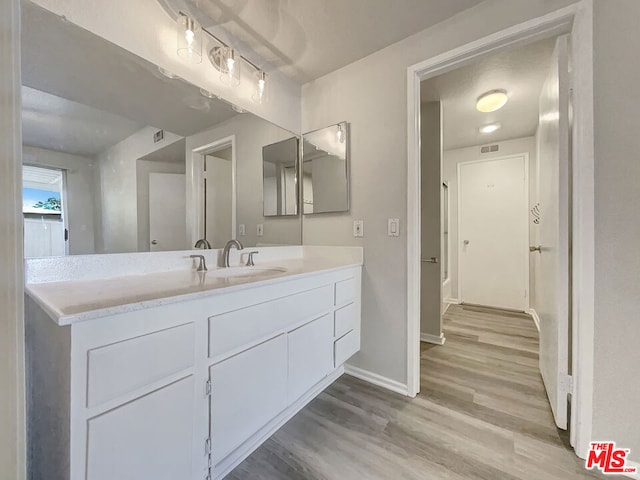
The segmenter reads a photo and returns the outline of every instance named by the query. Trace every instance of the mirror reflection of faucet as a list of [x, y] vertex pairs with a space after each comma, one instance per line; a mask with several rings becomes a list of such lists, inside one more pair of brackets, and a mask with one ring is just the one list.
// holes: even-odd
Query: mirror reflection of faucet
[[211, 244], [207, 239], [203, 238], [196, 241], [195, 246], [195, 248], [210, 249], [212, 249], [212, 245]]

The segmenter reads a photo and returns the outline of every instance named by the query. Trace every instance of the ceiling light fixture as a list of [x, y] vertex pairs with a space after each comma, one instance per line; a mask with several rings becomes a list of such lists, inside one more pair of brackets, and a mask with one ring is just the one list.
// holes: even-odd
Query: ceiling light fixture
[[500, 129], [502, 124], [498, 123], [494, 123], [492, 124], [485, 125], [479, 128], [479, 132], [485, 134], [492, 133]]
[[202, 54], [202, 35], [203, 31], [218, 44], [209, 50], [208, 57], [213, 66], [221, 73], [220, 78], [222, 82], [232, 86], [238, 86], [241, 82], [241, 63], [245, 63], [254, 69], [254, 92], [251, 97], [253, 101], [260, 104], [268, 102], [268, 83], [269, 75], [263, 70], [257, 66], [199, 24], [196, 20], [183, 12], [179, 12], [179, 17], [177, 21], [177, 51], [179, 56], [195, 63], [200, 63]]
[[199, 90], [201, 95], [209, 99], [219, 98], [219, 96], [205, 89], [201, 88]]
[[177, 21], [177, 55], [193, 63], [200, 63], [202, 60], [202, 28], [198, 22], [191, 17], [186, 15], [180, 15]]
[[508, 100], [507, 91], [503, 89], [498, 89], [487, 92], [483, 94], [477, 99], [476, 106], [477, 110], [481, 112], [486, 113], [493, 112], [500, 109], [506, 104]]

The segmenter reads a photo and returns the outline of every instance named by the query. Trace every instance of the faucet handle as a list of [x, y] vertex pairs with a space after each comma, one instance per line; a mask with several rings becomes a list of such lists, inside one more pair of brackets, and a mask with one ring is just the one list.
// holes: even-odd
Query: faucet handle
[[198, 258], [200, 260], [197, 269], [198, 273], [199, 272], [207, 271], [206, 263], [204, 255], [200, 255], [194, 254], [189, 256], [191, 257], [190, 258], [194, 259]]
[[247, 253], [248, 257], [246, 264], [246, 266], [252, 266], [256, 265], [254, 263], [253, 257], [255, 254], [259, 254], [259, 251], [252, 251]]

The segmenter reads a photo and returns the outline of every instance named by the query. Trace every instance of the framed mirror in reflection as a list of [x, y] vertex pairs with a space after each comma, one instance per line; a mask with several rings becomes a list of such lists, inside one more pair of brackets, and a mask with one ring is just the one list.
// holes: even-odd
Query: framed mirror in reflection
[[[71, 254], [115, 253], [193, 249], [197, 239], [206, 239], [200, 244], [221, 247], [233, 237], [248, 246], [301, 244], [301, 219], [287, 195], [282, 206], [287, 217], [277, 218], [263, 211], [263, 148], [283, 141], [298, 142], [296, 135], [250, 113], [242, 113], [228, 102], [27, 1], [22, 3], [23, 40], [22, 47], [23, 145], [24, 179], [25, 257]], [[287, 160], [297, 163], [297, 157]]]
[[304, 215], [335, 212], [344, 212], [349, 210], [349, 139], [347, 122], [342, 122], [322, 129], [307, 133], [303, 135], [303, 164], [302, 171], [303, 211]]

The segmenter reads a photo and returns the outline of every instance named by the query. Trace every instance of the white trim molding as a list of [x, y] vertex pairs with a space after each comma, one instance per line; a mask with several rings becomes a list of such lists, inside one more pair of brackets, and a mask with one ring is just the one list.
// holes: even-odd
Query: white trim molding
[[527, 314], [531, 315], [532, 318], [539, 333], [540, 331], [540, 319], [535, 309], [533, 308], [528, 308], [526, 311]]
[[443, 333], [442, 333], [438, 336], [430, 334], [425, 333], [421, 333], [420, 336], [420, 341], [437, 345], [444, 345], [446, 339]]
[[356, 378], [405, 396], [409, 396], [408, 392], [407, 385], [369, 371], [346, 364], [345, 367], [345, 373]]
[[24, 349], [23, 226], [22, 211], [22, 170], [20, 40], [20, 0], [8, 0], [0, 2], [0, 87], [0, 226], [0, 324], [0, 411], [0, 463], [2, 470], [2, 478], [22, 480], [26, 477], [25, 376]]
[[640, 480], [640, 463], [632, 462], [627, 460], [626, 465], [628, 467], [635, 467], [636, 469], [636, 473], [625, 473], [621, 475], [637, 480]]
[[574, 76], [573, 205], [579, 205], [572, 213], [573, 233], [573, 333], [573, 370], [575, 374], [575, 394], [572, 398], [571, 443], [580, 457], [584, 458], [588, 450], [592, 427], [594, 302], [594, 161], [593, 132], [594, 128], [593, 63], [593, 0], [580, 0], [572, 5], [505, 29], [411, 66], [407, 70], [407, 273], [407, 388], [409, 396], [416, 396], [420, 389], [420, 230], [420, 83], [427, 78], [432, 78], [503, 50], [528, 44], [535, 41], [567, 33], [572, 35]]
[[443, 301], [448, 304], [450, 305], [453, 304], [460, 304], [462, 303], [460, 299], [456, 298], [445, 298]]

